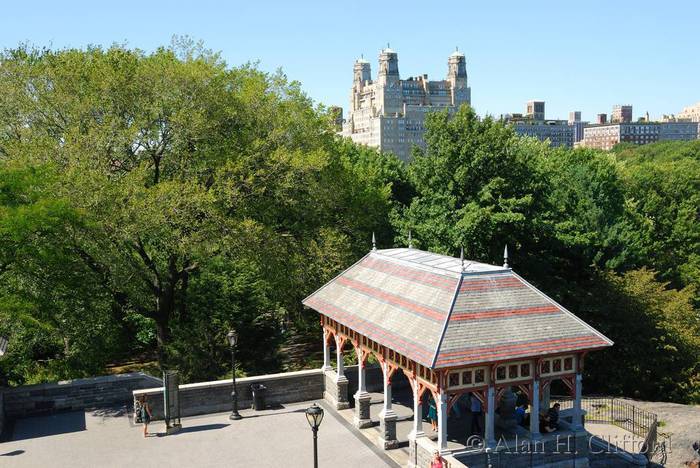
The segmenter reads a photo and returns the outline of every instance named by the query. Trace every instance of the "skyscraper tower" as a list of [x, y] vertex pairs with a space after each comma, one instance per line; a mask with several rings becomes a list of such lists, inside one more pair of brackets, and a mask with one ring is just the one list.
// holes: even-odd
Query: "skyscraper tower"
[[447, 80], [450, 84], [451, 96], [451, 106], [457, 106], [461, 103], [470, 101], [469, 90], [467, 83], [468, 78], [467, 76], [465, 55], [457, 50], [448, 57], [448, 71]]
[[466, 67], [466, 59], [463, 53], [456, 51], [448, 57], [448, 69], [446, 79], [441, 81], [429, 81], [426, 74], [401, 80], [399, 73], [397, 53], [388, 47], [381, 50], [378, 59], [379, 68], [376, 79], [372, 81], [370, 64], [363, 58], [356, 60], [353, 67], [353, 84], [351, 90], [349, 115], [343, 126], [341, 134], [359, 143], [378, 148], [383, 151], [391, 152], [404, 160], [409, 160], [413, 146], [424, 147], [424, 122], [426, 113], [432, 110], [446, 110], [453, 113], [462, 103], [470, 104], [471, 96]]

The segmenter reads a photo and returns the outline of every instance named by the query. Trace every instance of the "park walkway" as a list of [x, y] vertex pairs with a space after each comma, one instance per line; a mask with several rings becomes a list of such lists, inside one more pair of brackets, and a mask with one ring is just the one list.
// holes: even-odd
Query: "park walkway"
[[[256, 412], [249, 410], [240, 411], [245, 419], [230, 422], [227, 412], [183, 419], [181, 432], [165, 437], [163, 421], [158, 421], [150, 426], [151, 431], [159, 434], [143, 439], [141, 426], [134, 426], [132, 420], [123, 410], [63, 413], [50, 416], [26, 418], [16, 422], [11, 440], [0, 445], [0, 467], [116, 467], [132, 466], [147, 467], [241, 467], [245, 466], [266, 467], [312, 467], [312, 434], [303, 412], [312, 402], [288, 404], [282, 408]], [[326, 409], [325, 417], [319, 431], [319, 465], [337, 468], [396, 466], [384, 454], [357, 436], [337, 414]]]

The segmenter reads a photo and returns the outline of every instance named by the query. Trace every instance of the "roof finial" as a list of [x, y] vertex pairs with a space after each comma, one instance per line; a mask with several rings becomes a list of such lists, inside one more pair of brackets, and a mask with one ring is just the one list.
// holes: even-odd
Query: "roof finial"
[[373, 230], [372, 237], [372, 251], [376, 251], [377, 250], [376, 245], [376, 240], [374, 231]]
[[505, 268], [509, 268], [508, 259], [508, 247], [506, 243], [504, 250], [504, 262], [503, 267]]
[[412, 234], [410, 229], [409, 228], [408, 235], [408, 247], [409, 249], [413, 248], [412, 239]]
[[464, 255], [464, 249], [462, 245], [460, 253], [460, 257], [461, 269], [463, 272], [466, 271]]
[[391, 43], [387, 42], [387, 49], [390, 49], [390, 44]]
[[459, 52], [458, 46], [456, 46], [456, 50], [454, 51]]

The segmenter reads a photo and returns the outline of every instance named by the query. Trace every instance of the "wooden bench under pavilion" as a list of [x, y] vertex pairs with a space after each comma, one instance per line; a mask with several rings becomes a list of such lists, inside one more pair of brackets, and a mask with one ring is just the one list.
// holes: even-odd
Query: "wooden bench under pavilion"
[[[345, 343], [351, 343], [358, 357], [358, 390], [355, 396], [355, 423], [359, 428], [369, 426], [369, 397], [365, 384], [365, 367], [368, 356], [374, 355], [383, 372], [384, 402], [380, 417], [380, 445], [387, 449], [396, 447], [396, 415], [391, 409], [391, 380], [399, 368], [406, 375], [413, 391], [414, 407], [413, 429], [409, 437], [412, 443], [425, 435], [422, 430], [422, 395], [431, 392], [437, 407], [438, 421], [437, 448], [447, 453], [447, 418], [451, 407], [462, 394], [470, 393], [481, 401], [485, 412], [485, 447], [495, 445], [495, 409], [501, 393], [516, 387], [529, 397], [532, 415], [539, 415], [542, 395], [553, 380], [562, 380], [574, 398], [571, 430], [582, 430], [581, 404], [582, 370], [586, 353], [612, 346], [610, 340], [530, 284], [507, 266], [490, 265], [436, 254], [412, 248], [373, 249], [367, 255], [304, 300], [302, 304], [319, 312], [323, 329], [324, 361], [327, 382], [326, 397], [339, 409], [348, 408], [347, 379], [344, 375], [342, 352]], [[540, 437], [538, 417], [531, 417], [529, 430], [531, 440]], [[330, 345], [334, 340], [336, 347], [337, 371], [333, 371], [330, 360]]]

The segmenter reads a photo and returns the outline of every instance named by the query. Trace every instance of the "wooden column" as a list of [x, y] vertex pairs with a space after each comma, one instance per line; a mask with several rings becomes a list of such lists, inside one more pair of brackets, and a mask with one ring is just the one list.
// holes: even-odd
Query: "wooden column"
[[344, 368], [343, 353], [342, 349], [344, 344], [344, 340], [338, 339], [336, 337], [336, 351], [337, 373], [337, 381], [347, 378], [344, 376]]
[[437, 445], [441, 453], [444, 453], [448, 451], [447, 442], [447, 421], [448, 417], [447, 408], [448, 405], [447, 400], [447, 395], [444, 390], [440, 387], [438, 397], [436, 400], [438, 421], [438, 436]]
[[485, 421], [485, 447], [493, 447], [496, 445], [495, 434], [495, 393], [496, 393], [494, 384], [491, 382], [488, 387], [487, 394], [487, 411]]
[[330, 351], [329, 338], [330, 332], [324, 328], [323, 331], [323, 344], [324, 360], [322, 368], [324, 372], [332, 369], [330, 362]]
[[423, 416], [422, 395], [419, 388], [418, 382], [414, 380], [413, 385], [413, 392], [414, 405], [413, 409], [414, 413], [412, 430], [409, 434], [409, 439], [414, 439], [425, 436], [423, 429], [423, 423], [422, 418]]
[[392, 449], [398, 447], [398, 441], [396, 435], [396, 424], [397, 416], [392, 407], [392, 395], [391, 378], [396, 368], [391, 365], [388, 361], [382, 360], [381, 364], [383, 372], [384, 388], [384, 400], [383, 407], [379, 415], [380, 423], [380, 435], [378, 439], [379, 446], [385, 449]]
[[359, 343], [354, 342], [356, 354], [358, 358], [358, 390], [354, 396], [355, 400], [355, 408], [354, 423], [357, 428], [365, 428], [371, 426], [370, 407], [370, 396], [366, 389], [366, 373], [365, 368], [366, 358], [368, 353], [362, 349]]
[[574, 389], [573, 414], [572, 426], [571, 430], [575, 431], [579, 431], [583, 429], [582, 418], [582, 411], [581, 407], [582, 399], [582, 375], [579, 371], [575, 376]]
[[530, 419], [530, 433], [531, 439], [537, 439], [542, 438], [539, 429], [540, 400], [540, 385], [539, 378], [534, 378], [532, 385], [531, 410]]

